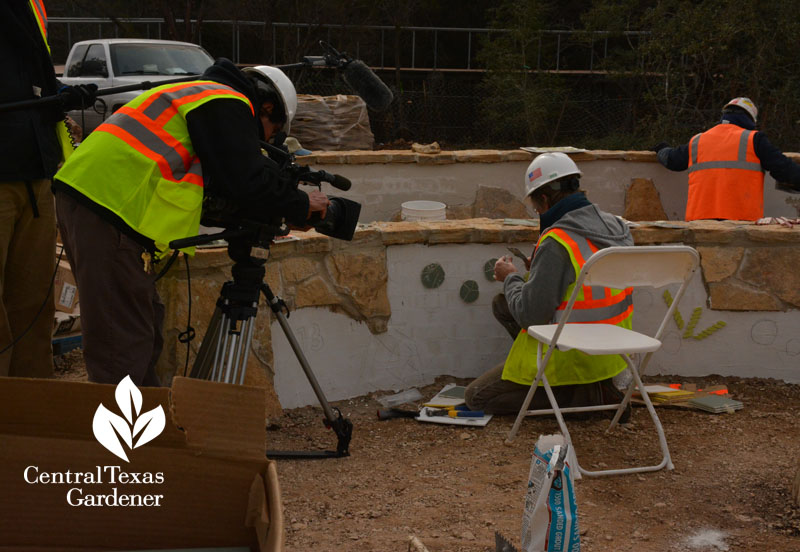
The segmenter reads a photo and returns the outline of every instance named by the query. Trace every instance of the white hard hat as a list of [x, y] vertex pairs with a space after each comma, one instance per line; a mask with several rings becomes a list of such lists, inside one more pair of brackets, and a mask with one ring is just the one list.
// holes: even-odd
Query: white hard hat
[[754, 122], [757, 122], [757, 118], [758, 110], [754, 103], [749, 98], [745, 97], [737, 97], [728, 102], [723, 108], [723, 112], [727, 108], [733, 106], [739, 107], [744, 110], [750, 115]]
[[289, 135], [290, 126], [297, 109], [297, 97], [296, 90], [293, 84], [283, 71], [276, 67], [270, 66], [262, 65], [260, 66], [248, 67], [243, 70], [244, 72], [254, 76], [258, 79], [272, 85], [278, 93], [282, 101], [286, 116], [286, 122], [282, 131]]
[[530, 194], [544, 185], [570, 175], [576, 175], [581, 176], [582, 174], [572, 159], [565, 154], [560, 152], [540, 154], [531, 162], [526, 171], [524, 180], [525, 186], [525, 197], [529, 196]]

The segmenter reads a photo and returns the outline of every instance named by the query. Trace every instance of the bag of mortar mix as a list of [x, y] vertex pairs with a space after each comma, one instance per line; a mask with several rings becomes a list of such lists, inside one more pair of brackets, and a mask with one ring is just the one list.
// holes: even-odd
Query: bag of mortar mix
[[578, 525], [577, 507], [574, 488], [574, 480], [570, 467], [571, 461], [569, 447], [561, 435], [548, 435], [539, 437], [533, 453], [525, 500], [522, 524], [522, 552], [580, 552], [580, 533]]

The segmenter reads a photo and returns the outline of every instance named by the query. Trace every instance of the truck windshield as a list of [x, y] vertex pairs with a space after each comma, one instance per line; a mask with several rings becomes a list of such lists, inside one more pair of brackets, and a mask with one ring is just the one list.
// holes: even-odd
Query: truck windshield
[[213, 60], [209, 54], [199, 47], [181, 45], [165, 44], [126, 43], [110, 45], [111, 62], [116, 75], [193, 75], [200, 74], [206, 69], [213, 64]]

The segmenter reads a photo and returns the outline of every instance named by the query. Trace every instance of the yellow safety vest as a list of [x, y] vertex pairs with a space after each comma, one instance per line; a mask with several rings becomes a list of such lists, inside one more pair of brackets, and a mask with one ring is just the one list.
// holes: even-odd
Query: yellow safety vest
[[203, 179], [201, 166], [190, 139], [186, 119], [189, 112], [209, 101], [217, 99], [236, 99], [246, 103], [252, 114], [254, 109], [247, 97], [228, 86], [211, 81], [193, 81], [185, 83], [162, 85], [142, 94], [118, 110], [86, 139], [54, 177], [117, 215], [135, 231], [153, 240], [160, 251], [167, 251], [169, 241], [194, 235], [198, 233], [203, 197]]
[[[40, 0], [29, 0], [29, 4], [34, 15], [44, 43], [49, 53], [51, 52], [47, 37], [47, 17], [44, 3]], [[59, 121], [56, 125], [57, 138], [62, 152], [62, 160], [66, 160], [74, 150], [73, 142], [65, 121]]]
[[[625, 369], [627, 363], [618, 355], [588, 355], [575, 349], [567, 351], [554, 350], [544, 371], [552, 386], [592, 383], [613, 377]], [[633, 310], [631, 287], [622, 290], [597, 286], [582, 286], [575, 301], [569, 323], [611, 323], [631, 330]], [[537, 369], [537, 353], [538, 341], [527, 335], [526, 329], [522, 329], [514, 342], [505, 362], [502, 379], [529, 386], [534, 380]], [[537, 244], [537, 249], [545, 239], [554, 239], [567, 250], [574, 270], [576, 282], [585, 261], [599, 249], [587, 239], [577, 234], [557, 228], [544, 232]], [[557, 309], [552, 322], [558, 323], [576, 286], [574, 281], [567, 289], [561, 303]]]

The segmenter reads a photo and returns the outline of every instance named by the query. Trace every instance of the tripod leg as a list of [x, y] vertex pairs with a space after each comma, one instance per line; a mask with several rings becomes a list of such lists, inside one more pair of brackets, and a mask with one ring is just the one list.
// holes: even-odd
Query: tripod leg
[[285, 316], [281, 311], [275, 313], [279, 323], [291, 346], [314, 392], [318, 399], [329, 422], [333, 423], [336, 419], [332, 409], [325, 396], [296, 338], [291, 329]]
[[241, 365], [241, 371], [238, 383], [243, 385], [247, 366], [247, 362], [249, 357], [249, 353], [252, 341], [253, 334], [255, 329], [255, 318], [248, 319], [248, 326], [244, 348], [243, 358]]
[[215, 356], [219, 339], [219, 330], [222, 313], [218, 306], [213, 314], [206, 332], [202, 340], [201, 346], [192, 367], [190, 375], [191, 378], [208, 379], [212, 366], [212, 362]]

